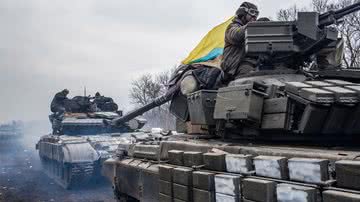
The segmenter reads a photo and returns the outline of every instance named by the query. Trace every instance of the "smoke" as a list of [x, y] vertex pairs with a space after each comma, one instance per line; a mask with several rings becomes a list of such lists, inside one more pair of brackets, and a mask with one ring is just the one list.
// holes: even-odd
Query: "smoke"
[[45, 121], [35, 121], [25, 122], [24, 125], [23, 132], [23, 136], [19, 141], [20, 144], [22, 148], [23, 152], [28, 154], [31, 165], [33, 169], [41, 170], [40, 159], [39, 161], [38, 153], [36, 149], [36, 144], [40, 139], [41, 136], [48, 134], [51, 132], [51, 127], [49, 121], [43, 120]]

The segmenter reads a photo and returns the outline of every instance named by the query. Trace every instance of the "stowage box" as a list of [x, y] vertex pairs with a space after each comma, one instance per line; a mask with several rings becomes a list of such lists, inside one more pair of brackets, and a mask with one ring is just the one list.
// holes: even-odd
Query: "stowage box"
[[253, 23], [248, 23], [247, 28], [245, 33], [245, 37], [246, 53], [249, 55], [255, 55], [263, 53], [280, 52], [294, 52], [294, 45], [292, 24], [288, 22], [251, 22]]
[[187, 100], [188, 98], [188, 105], [191, 123], [197, 125], [215, 125], [215, 120], [214, 122], [213, 116], [216, 100], [217, 91], [213, 90], [201, 90], [188, 95]]
[[259, 92], [253, 89], [253, 84], [246, 84], [244, 85], [234, 86], [222, 88], [219, 89], [216, 100], [216, 104], [214, 114], [214, 119], [220, 119], [227, 120], [227, 119], [248, 121], [254, 123], [260, 123], [263, 109], [263, 105], [264, 99], [263, 95]]

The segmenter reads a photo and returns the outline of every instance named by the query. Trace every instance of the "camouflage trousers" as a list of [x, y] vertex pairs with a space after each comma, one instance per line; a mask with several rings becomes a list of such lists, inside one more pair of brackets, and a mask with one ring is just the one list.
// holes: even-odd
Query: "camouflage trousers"
[[256, 65], [249, 62], [242, 62], [238, 67], [230, 69], [227, 69], [226, 72], [224, 70], [224, 76], [223, 83], [226, 84], [249, 73], [256, 71]]
[[62, 120], [63, 114], [58, 114], [54, 113], [54, 114], [49, 115], [49, 119], [52, 125], [52, 130], [53, 130], [52, 134], [57, 135], [63, 134], [62, 133]]

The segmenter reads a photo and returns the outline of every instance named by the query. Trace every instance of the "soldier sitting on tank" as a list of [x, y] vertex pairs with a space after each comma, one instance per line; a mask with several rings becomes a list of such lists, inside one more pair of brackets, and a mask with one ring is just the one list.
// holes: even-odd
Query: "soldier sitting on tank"
[[103, 96], [98, 92], [95, 95], [93, 102], [94, 103], [95, 103], [99, 111], [108, 111], [113, 112], [118, 110], [118, 105], [114, 102], [112, 98]]
[[259, 14], [259, 12], [256, 5], [248, 2], [243, 2], [240, 6], [236, 13], [235, 17], [232, 22], [228, 27], [225, 33], [225, 43], [222, 62], [221, 67], [224, 72], [224, 82], [227, 83], [233, 80], [240, 75], [248, 73], [255, 70], [255, 67], [257, 62], [256, 58], [245, 57], [245, 30], [249, 22], [256, 21]]
[[69, 90], [65, 89], [60, 92], [56, 93], [51, 103], [50, 109], [53, 114], [49, 116], [50, 121], [52, 125], [53, 130], [53, 134], [61, 134], [62, 126], [61, 127], [61, 122], [63, 118], [65, 111], [65, 102], [68, 101], [67, 95], [69, 94]]
[[56, 94], [53, 99], [50, 106], [51, 112], [53, 112], [55, 114], [63, 114], [65, 111], [65, 102], [68, 100], [67, 95], [69, 94], [69, 90], [65, 89], [60, 92], [56, 93]]

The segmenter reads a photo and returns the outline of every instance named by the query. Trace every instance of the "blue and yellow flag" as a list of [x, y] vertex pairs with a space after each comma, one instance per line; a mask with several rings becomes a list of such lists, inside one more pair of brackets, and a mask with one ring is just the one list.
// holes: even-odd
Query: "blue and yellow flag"
[[234, 17], [232, 17], [226, 21], [215, 27], [210, 31], [206, 35], [189, 55], [187, 58], [182, 61], [182, 64], [188, 64], [201, 63], [216, 59], [218, 57], [223, 54], [223, 52], [225, 41], [224, 43], [225, 32], [228, 26], [232, 21]]

